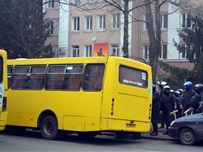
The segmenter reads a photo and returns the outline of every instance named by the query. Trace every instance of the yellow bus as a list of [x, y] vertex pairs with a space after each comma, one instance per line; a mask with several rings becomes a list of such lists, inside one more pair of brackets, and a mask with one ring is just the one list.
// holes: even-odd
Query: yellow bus
[[46, 139], [56, 139], [68, 132], [73, 132], [82, 137], [93, 137], [102, 132], [127, 133], [140, 133], [149, 131], [150, 127], [152, 100], [152, 80], [151, 67], [143, 63], [133, 60], [120, 57], [115, 57], [111, 57], [63, 58], [37, 59], [28, 59], [8, 60], [8, 76], [9, 86], [8, 93], [9, 97], [8, 106], [8, 116], [7, 127], [23, 127], [27, 128], [40, 129], [42, 136]]
[[7, 117], [7, 110], [6, 112], [7, 104], [7, 85], [8, 87], [7, 80], [7, 54], [5, 50], [0, 49], [0, 131], [4, 130], [4, 129], [6, 125]]

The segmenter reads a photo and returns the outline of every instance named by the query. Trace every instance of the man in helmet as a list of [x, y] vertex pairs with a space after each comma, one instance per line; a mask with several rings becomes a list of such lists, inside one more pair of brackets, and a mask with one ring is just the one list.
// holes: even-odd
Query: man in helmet
[[173, 116], [170, 113], [174, 111], [175, 110], [176, 110], [177, 105], [176, 105], [174, 96], [170, 93], [170, 88], [169, 86], [165, 86], [163, 89], [163, 94], [161, 98], [160, 109], [160, 113], [163, 114], [163, 117], [165, 121], [166, 127], [166, 132], [163, 133], [163, 135], [167, 135], [168, 133], [168, 127], [169, 127], [172, 120], [173, 120]]
[[159, 111], [160, 99], [160, 95], [158, 89], [157, 91], [156, 86], [157, 85], [153, 84], [153, 93], [152, 108], [152, 117], [151, 121], [153, 126], [153, 132], [150, 133], [151, 136], [157, 136], [158, 134], [158, 127], [157, 123], [159, 122], [157, 122]]
[[[192, 97], [193, 96], [196, 94], [194, 90], [192, 89], [193, 85], [192, 82], [188, 81], [184, 83], [184, 88], [183, 97], [182, 104], [180, 106], [181, 111], [182, 111], [181, 115], [184, 116], [184, 112], [190, 108], [190, 100]], [[190, 112], [187, 113], [190, 114], [191, 114], [191, 110]]]
[[176, 90], [175, 92], [174, 90], [174, 95], [177, 106], [177, 110], [178, 110], [177, 114], [177, 118], [178, 118], [182, 115], [181, 114], [180, 106], [182, 102], [182, 97], [179, 95], [181, 95], [180, 91]]
[[[167, 82], [163, 81], [161, 83], [158, 81], [157, 80], [157, 85], [159, 85], [160, 91], [160, 100], [163, 94], [163, 90], [164, 86], [168, 85], [167, 84]], [[165, 124], [163, 116], [160, 112], [158, 115], [158, 121], [161, 123], [160, 130], [162, 127], [163, 129]]]
[[194, 114], [197, 113], [203, 112], [203, 84], [196, 84], [195, 87], [196, 96], [195, 94], [191, 99], [190, 102], [191, 109], [192, 109]]

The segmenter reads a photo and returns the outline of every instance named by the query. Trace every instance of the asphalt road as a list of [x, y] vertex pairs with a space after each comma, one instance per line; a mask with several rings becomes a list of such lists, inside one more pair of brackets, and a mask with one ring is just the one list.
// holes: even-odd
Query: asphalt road
[[143, 139], [139, 140], [122, 140], [114, 139], [112, 136], [100, 135], [95, 138], [91, 140], [86, 140], [82, 139], [75, 135], [70, 135], [66, 136], [63, 140], [46, 140], [42, 138], [40, 133], [36, 132], [28, 132], [24, 134], [10, 134], [0, 133], [0, 152], [64, 152], [68, 151], [73, 152], [105, 152], [130, 152], [128, 151], [135, 152], [203, 152], [203, 143], [199, 143], [198, 145], [192, 146], [187, 146], [181, 145], [178, 141], [156, 140]]

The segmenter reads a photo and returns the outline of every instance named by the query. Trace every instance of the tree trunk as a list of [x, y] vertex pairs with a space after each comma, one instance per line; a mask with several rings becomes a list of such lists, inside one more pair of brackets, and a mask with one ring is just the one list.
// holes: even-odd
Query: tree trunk
[[160, 21], [160, 13], [159, 0], [156, 1], [155, 4], [155, 22], [156, 36], [155, 34], [153, 21], [153, 17], [150, 0], [145, 0], [146, 6], [145, 4], [146, 12], [146, 22], [148, 31], [149, 41], [149, 58], [150, 60], [149, 65], [151, 66], [152, 70], [153, 83], [157, 82], [156, 81], [156, 78], [158, 62], [158, 58], [160, 53], [161, 45], [160, 46], [161, 38]]
[[123, 57], [128, 58], [129, 58], [129, 54], [128, 45], [129, 45], [128, 40], [128, 23], [129, 25], [128, 21], [129, 11], [128, 13], [129, 8], [128, 3], [129, 5], [129, 0], [125, 0], [124, 13], [124, 30], [123, 45], [122, 49], [123, 53]]

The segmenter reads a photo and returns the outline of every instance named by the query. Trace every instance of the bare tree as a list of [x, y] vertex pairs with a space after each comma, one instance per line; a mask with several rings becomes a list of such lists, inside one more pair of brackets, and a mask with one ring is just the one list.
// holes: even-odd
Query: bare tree
[[161, 52], [161, 40], [162, 42], [161, 35], [161, 25], [160, 20], [161, 16], [160, 11], [162, 6], [167, 3], [168, 4], [170, 4], [174, 6], [174, 11], [169, 13], [168, 14], [176, 12], [179, 9], [185, 9], [188, 3], [188, 1], [186, 0], [156, 0], [155, 2], [151, 3], [150, 4], [151, 0], [144, 0], [145, 5], [146, 17], [146, 22], [149, 40], [149, 59], [150, 59], [149, 63], [152, 68], [153, 78], [153, 82], [157, 81], [156, 80], [157, 68], [158, 64], [159, 56]]

